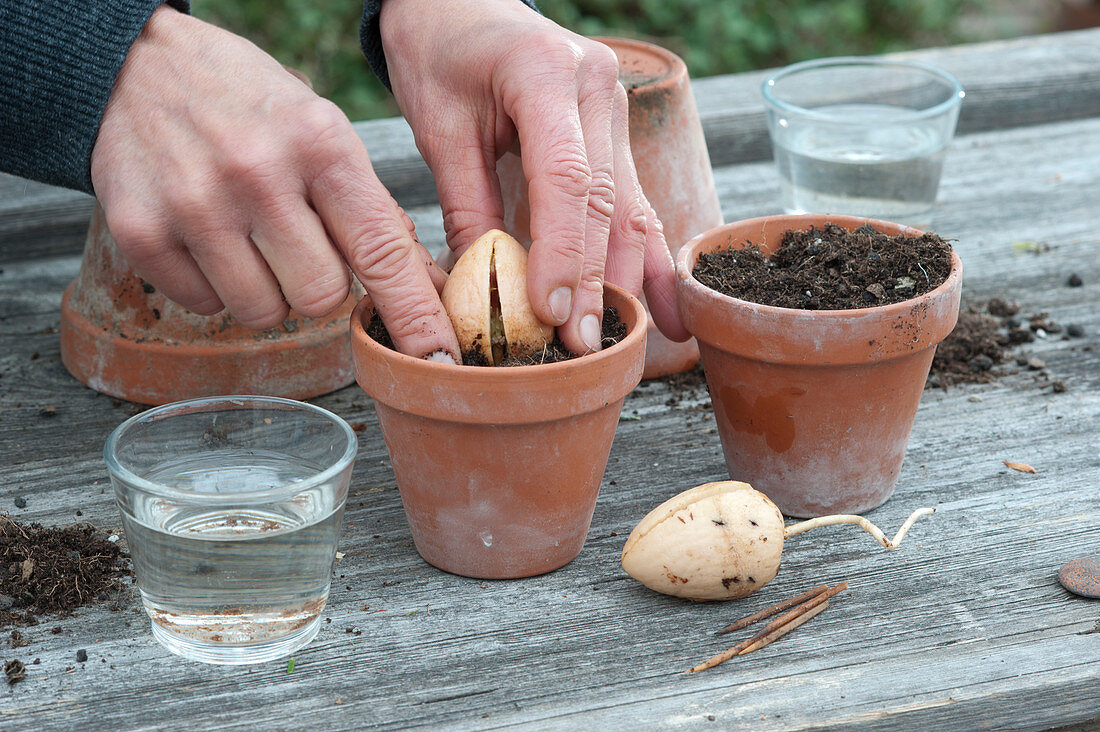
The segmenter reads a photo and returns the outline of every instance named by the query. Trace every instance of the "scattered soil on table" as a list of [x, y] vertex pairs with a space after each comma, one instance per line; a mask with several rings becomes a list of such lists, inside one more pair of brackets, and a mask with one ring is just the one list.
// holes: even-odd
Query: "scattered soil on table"
[[709, 391], [704, 371], [699, 363], [691, 369], [683, 372], [668, 375], [642, 382], [642, 386], [649, 384], [658, 383], [666, 385], [669, 390], [669, 397], [664, 401], [665, 406], [672, 408], [682, 406], [684, 402], [697, 402], [701, 399], [706, 399], [697, 408], [707, 410], [713, 408], [709, 398]]
[[35, 625], [43, 614], [64, 615], [85, 604], [110, 599], [112, 591], [120, 588], [119, 577], [129, 571], [121, 565], [122, 552], [116, 544], [109, 541], [94, 527], [85, 523], [47, 528], [35, 523], [21, 524], [6, 514], [0, 514], [0, 627]]
[[791, 230], [784, 233], [780, 246], [771, 257], [765, 257], [756, 244], [740, 249], [726, 249], [700, 255], [693, 271], [695, 278], [711, 289], [742, 300], [780, 307], [813, 310], [858, 309], [901, 302], [933, 290], [945, 281], [950, 271], [951, 246], [935, 233], [925, 233], [918, 237], [887, 235], [867, 225], [850, 231], [834, 224], [827, 224], [821, 229]]
[[[499, 365], [503, 367], [538, 365], [566, 361], [577, 357], [566, 349], [559, 339], [555, 336], [554, 340], [545, 346], [541, 352], [525, 357], [507, 357]], [[627, 329], [614, 306], [605, 306], [602, 321], [601, 346], [607, 348], [621, 341], [627, 334]], [[395, 351], [392, 339], [380, 317], [375, 310], [366, 329], [367, 334], [378, 343]], [[469, 366], [490, 366], [488, 359], [482, 351], [478, 350], [463, 354], [463, 364]]]
[[1068, 390], [1063, 381], [1052, 380], [1043, 360], [1021, 353], [1026, 344], [1045, 338], [1059, 337], [1065, 340], [1082, 337], [1085, 331], [1079, 324], [1062, 325], [1052, 320], [1046, 311], [1021, 317], [1017, 303], [998, 298], [987, 300], [970, 300], [963, 298], [958, 323], [952, 333], [937, 347], [926, 388], [945, 387], [966, 383], [989, 383], [1024, 368], [1035, 375], [1035, 384], [1040, 388], [1049, 388], [1057, 394]]

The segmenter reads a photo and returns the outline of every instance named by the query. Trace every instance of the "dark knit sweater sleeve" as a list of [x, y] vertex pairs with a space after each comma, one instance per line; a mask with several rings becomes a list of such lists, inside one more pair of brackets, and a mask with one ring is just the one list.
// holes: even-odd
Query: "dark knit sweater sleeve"
[[[126, 55], [153, 12], [164, 0], [0, 0], [0, 135], [0, 170], [27, 178], [91, 193], [90, 159], [104, 110]], [[189, 11], [188, 0], [169, 0], [169, 5], [183, 12]]]
[[[360, 29], [360, 36], [361, 48], [373, 71], [380, 80], [387, 88], [391, 89], [387, 65], [381, 38], [379, 20], [382, 0], [365, 0], [363, 17]], [[537, 12], [538, 8], [533, 0], [519, 0]], [[425, 22], [440, 22], [434, 19], [425, 19]]]

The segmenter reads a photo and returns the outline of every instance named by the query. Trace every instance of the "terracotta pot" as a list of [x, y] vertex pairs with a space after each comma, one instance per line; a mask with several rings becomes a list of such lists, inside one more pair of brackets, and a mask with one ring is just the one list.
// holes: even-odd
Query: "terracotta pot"
[[811, 311], [761, 305], [725, 296], [701, 284], [691, 273], [700, 253], [757, 243], [769, 255], [777, 249], [784, 231], [836, 223], [850, 230], [867, 223], [889, 234], [920, 232], [893, 223], [834, 215], [792, 215], [757, 218], [725, 225], [694, 238], [680, 252], [677, 263], [678, 298], [685, 325], [697, 337], [730, 478], [747, 482], [770, 497], [785, 514], [800, 517], [868, 511], [884, 502], [893, 492], [936, 345], [955, 327], [960, 302], [961, 262], [955, 253], [948, 281], [931, 292], [901, 303], [864, 309]]
[[97, 204], [90, 225], [79, 275], [64, 293], [61, 309], [60, 341], [62, 361], [73, 376], [97, 391], [136, 402], [155, 405], [196, 397], [235, 394], [261, 394], [297, 399], [309, 398], [346, 386], [354, 380], [346, 324], [359, 293], [353, 293], [338, 310], [323, 318], [308, 319], [291, 312], [282, 327], [259, 332], [244, 327], [226, 313], [208, 317], [191, 313], [154, 290], [135, 273], [118, 250]]
[[374, 308], [368, 297], [363, 299], [352, 316], [352, 341], [357, 381], [374, 401], [416, 548], [426, 561], [448, 572], [479, 578], [515, 578], [548, 572], [569, 563], [581, 550], [587, 533], [624, 398], [640, 381], [644, 361], [645, 313], [639, 301], [617, 287], [605, 286], [606, 303], [617, 307], [629, 333], [623, 341], [598, 353], [565, 362], [525, 367], [480, 367], [444, 365], [406, 356], [378, 344], [365, 333]]
[[[614, 49], [619, 61], [619, 79], [628, 91], [630, 144], [642, 189], [662, 222], [669, 247], [673, 256], [686, 241], [697, 234], [722, 224], [723, 220], [703, 131], [685, 64], [677, 55], [661, 47], [640, 41], [615, 38], [595, 38]], [[508, 152], [497, 165], [505, 206], [505, 226], [521, 243], [530, 244], [530, 220], [527, 184], [518, 155]], [[647, 328], [647, 352], [643, 378], [647, 379], [690, 370], [699, 361], [698, 347], [693, 339], [680, 344], [664, 337], [650, 319]]]

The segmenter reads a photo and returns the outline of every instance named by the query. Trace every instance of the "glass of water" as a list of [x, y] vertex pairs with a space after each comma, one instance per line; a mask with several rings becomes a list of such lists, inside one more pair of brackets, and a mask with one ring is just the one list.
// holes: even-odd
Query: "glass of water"
[[830, 213], [863, 216], [925, 228], [930, 225], [947, 146], [953, 137], [964, 91], [952, 74], [921, 64], [872, 58], [838, 57], [798, 63], [779, 70], [765, 81], [761, 89], [766, 104], [768, 125], [781, 184], [782, 206], [787, 213]]
[[217, 664], [255, 663], [285, 656], [307, 644], [316, 635], [329, 591], [331, 574], [357, 443], [356, 435], [344, 420], [319, 407], [286, 399], [260, 396], [225, 396], [177, 402], [142, 412], [120, 425], [106, 441], [105, 458], [117, 498], [143, 604], [152, 621], [153, 635], [169, 650], [190, 659]]

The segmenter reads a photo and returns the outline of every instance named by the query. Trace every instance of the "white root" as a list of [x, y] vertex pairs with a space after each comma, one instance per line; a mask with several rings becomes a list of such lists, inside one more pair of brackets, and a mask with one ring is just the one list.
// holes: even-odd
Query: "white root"
[[892, 540], [887, 538], [881, 529], [876, 526], [863, 516], [855, 515], [836, 515], [819, 517], [784, 527], [784, 539], [821, 526], [845, 524], [854, 524], [859, 526], [869, 533], [886, 549], [894, 549], [899, 545], [911, 526], [921, 517], [935, 512], [936, 508], [920, 508], [912, 513], [900, 528]]

